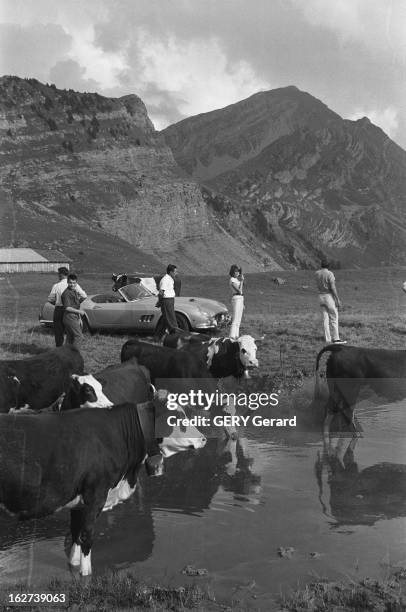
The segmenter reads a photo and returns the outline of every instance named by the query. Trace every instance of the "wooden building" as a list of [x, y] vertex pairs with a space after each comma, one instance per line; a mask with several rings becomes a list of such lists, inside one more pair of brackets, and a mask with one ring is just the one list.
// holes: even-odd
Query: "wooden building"
[[55, 272], [59, 267], [64, 266], [69, 269], [72, 260], [58, 251], [52, 250], [35, 250], [28, 248], [0, 248], [0, 273], [8, 273], [47, 272]]

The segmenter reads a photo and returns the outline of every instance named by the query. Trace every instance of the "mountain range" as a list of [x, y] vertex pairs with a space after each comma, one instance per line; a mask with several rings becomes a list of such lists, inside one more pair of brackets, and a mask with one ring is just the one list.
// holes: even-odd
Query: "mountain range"
[[321, 256], [328, 256], [336, 267], [360, 267], [406, 263], [406, 153], [366, 118], [355, 121], [344, 120], [314, 97], [292, 86], [260, 93], [226, 108], [187, 118], [157, 133], [140, 98], [135, 95], [114, 98], [65, 90], [33, 80], [8, 76], [0, 78], [1, 181], [0, 216], [0, 246], [25, 246], [58, 249], [70, 256], [78, 267], [93, 270], [159, 271], [168, 261], [175, 261], [184, 273], [226, 273], [230, 264], [237, 260], [248, 272], [300, 267], [314, 267]]

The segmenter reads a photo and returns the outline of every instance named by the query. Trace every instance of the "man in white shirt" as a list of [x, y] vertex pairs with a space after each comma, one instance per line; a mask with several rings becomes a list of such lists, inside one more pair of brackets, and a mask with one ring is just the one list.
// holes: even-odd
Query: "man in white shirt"
[[162, 330], [168, 329], [169, 332], [178, 328], [175, 311], [175, 285], [174, 280], [177, 275], [177, 268], [174, 264], [167, 265], [167, 273], [162, 278], [159, 284], [159, 299], [163, 320]]
[[321, 268], [315, 272], [317, 289], [318, 289], [320, 307], [322, 311], [324, 333], [326, 343], [347, 343], [343, 340], [340, 341], [338, 327], [338, 311], [341, 307], [341, 302], [338, 296], [336, 287], [334, 274], [328, 268], [328, 262], [324, 259], [321, 263]]
[[[56, 346], [58, 347], [63, 345], [65, 329], [64, 330], [63, 320], [64, 308], [62, 302], [62, 295], [68, 286], [67, 276], [68, 278], [69, 270], [65, 267], [60, 267], [58, 270], [58, 275], [59, 281], [54, 284], [48, 297], [47, 301], [55, 306], [53, 317], [53, 322], [55, 342]], [[75, 289], [81, 298], [85, 299], [87, 295], [77, 283]]]

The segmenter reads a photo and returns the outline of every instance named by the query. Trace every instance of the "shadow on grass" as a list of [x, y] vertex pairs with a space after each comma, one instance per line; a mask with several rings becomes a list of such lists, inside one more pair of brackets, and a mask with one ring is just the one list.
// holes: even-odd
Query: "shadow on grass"
[[52, 327], [50, 327], [39, 325], [34, 325], [34, 326], [27, 328], [26, 332], [29, 334], [36, 334], [42, 336], [53, 336], [53, 331]]
[[0, 343], [0, 348], [10, 353], [17, 354], [23, 354], [36, 355], [47, 351], [50, 347], [43, 346], [39, 346], [35, 344], [30, 344], [23, 342], [17, 342], [13, 343]]

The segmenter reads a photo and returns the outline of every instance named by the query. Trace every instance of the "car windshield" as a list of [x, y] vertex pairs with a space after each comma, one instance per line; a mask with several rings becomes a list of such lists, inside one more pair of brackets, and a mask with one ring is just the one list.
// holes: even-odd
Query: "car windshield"
[[121, 295], [122, 295], [129, 301], [133, 301], [153, 295], [142, 283], [134, 283], [136, 284], [131, 284], [121, 288], [119, 291]]

